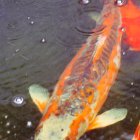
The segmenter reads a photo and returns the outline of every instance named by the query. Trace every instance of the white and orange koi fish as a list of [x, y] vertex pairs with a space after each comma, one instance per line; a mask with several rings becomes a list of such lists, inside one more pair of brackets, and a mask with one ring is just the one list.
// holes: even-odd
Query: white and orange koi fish
[[140, 140], [140, 121], [137, 127], [134, 135], [133, 140]]
[[102, 107], [107, 98], [109, 91], [115, 80], [120, 66], [121, 52], [120, 46], [121, 42], [122, 35], [121, 26], [121, 16], [120, 11], [118, 7], [114, 5], [114, 0], [105, 0], [104, 6], [101, 15], [100, 23], [100, 27], [98, 25], [91, 36], [87, 40], [76, 55], [68, 65], [60, 77], [58, 82], [51, 97], [46, 89], [42, 88], [37, 85], [33, 85], [29, 87], [29, 91], [32, 98], [35, 103], [43, 115], [39, 125], [35, 136], [35, 140], [77, 140], [87, 131], [108, 126], [122, 120], [126, 117], [127, 111], [125, 108], [119, 109], [115, 108], [105, 112], [99, 116], [98, 113]]

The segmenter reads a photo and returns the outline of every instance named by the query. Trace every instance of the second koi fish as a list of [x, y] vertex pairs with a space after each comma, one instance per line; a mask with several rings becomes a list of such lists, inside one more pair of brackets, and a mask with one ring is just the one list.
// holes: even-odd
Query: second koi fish
[[140, 140], [140, 121], [136, 129], [133, 140]]

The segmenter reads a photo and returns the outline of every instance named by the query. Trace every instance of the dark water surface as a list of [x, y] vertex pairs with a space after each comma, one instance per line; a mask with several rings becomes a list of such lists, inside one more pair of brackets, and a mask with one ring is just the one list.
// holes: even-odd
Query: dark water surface
[[[40, 84], [52, 91], [60, 75], [66, 66], [80, 47], [82, 43], [84, 43], [90, 32], [95, 26], [96, 22], [89, 17], [89, 13], [94, 12], [95, 14], [99, 13], [102, 9], [103, 4], [102, 0], [91, 0], [89, 4], [83, 4], [77, 0], [0, 0], [0, 140], [29, 140], [33, 139], [34, 131], [41, 117], [41, 115], [36, 107], [33, 103], [28, 93], [28, 87], [34, 83]], [[110, 95], [101, 112], [116, 107], [126, 107], [128, 110], [128, 117], [123, 121], [114, 125], [101, 129], [95, 130], [84, 135], [81, 139], [84, 140], [131, 140], [136, 126], [140, 118], [140, 53], [128, 51], [127, 46], [123, 45], [122, 50], [122, 62], [118, 77], [110, 92]], [[12, 103], [13, 96], [22, 95], [25, 99], [25, 104], [20, 107], [14, 106]]]

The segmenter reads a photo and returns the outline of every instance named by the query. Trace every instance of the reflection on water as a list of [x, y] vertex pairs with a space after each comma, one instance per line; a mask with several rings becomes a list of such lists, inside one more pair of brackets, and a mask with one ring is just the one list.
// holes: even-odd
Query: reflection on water
[[[98, 15], [102, 9], [103, 4], [103, 0], [77, 1], [79, 0], [44, 0], [40, 1], [32, 0], [1, 0], [0, 3], [0, 57], [0, 127], [0, 140], [29, 140], [33, 139], [33, 134], [41, 115], [31, 100], [28, 93], [28, 88], [31, 84], [36, 83], [40, 84], [52, 91], [54, 86], [65, 67], [77, 51], [83, 42], [84, 43], [87, 37], [96, 24], [96, 22], [89, 17], [89, 13], [93, 12]], [[129, 111], [128, 117], [124, 121], [108, 127], [90, 132], [84, 135], [80, 140], [89, 140], [93, 139], [98, 140], [130, 140], [140, 117], [140, 75], [139, 76], [140, 68], [140, 53], [128, 51], [126, 46], [123, 45], [122, 54], [122, 65], [116, 82], [110, 91], [110, 95], [102, 111], [115, 107], [126, 107]], [[17, 97], [19, 95], [23, 95], [25, 103], [21, 106], [17, 106], [13, 104], [13, 97]]]

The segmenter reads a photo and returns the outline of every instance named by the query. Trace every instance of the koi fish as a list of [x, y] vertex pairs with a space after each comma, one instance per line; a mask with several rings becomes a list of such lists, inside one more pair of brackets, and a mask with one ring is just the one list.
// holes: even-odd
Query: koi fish
[[105, 127], [113, 124], [122, 120], [126, 117], [127, 113], [127, 109], [123, 108], [114, 108], [107, 111], [99, 115], [98, 114], [107, 98], [109, 91], [115, 80], [120, 66], [121, 54], [121, 49], [120, 47], [122, 35], [123, 33], [121, 29], [121, 16], [119, 8], [114, 5], [114, 0], [106, 0], [102, 11], [101, 16], [100, 25], [98, 25], [91, 36], [87, 38], [86, 44], [83, 44], [81, 48], [72, 60], [68, 65], [60, 77], [51, 96], [47, 89], [43, 88], [38, 85], [33, 85], [29, 87], [29, 92], [31, 97], [43, 115], [37, 128], [35, 136], [35, 140], [77, 140], [86, 132], [93, 129]]
[[139, 123], [136, 130], [134, 135], [133, 140], [140, 140], [140, 121]]
[[125, 5], [121, 6], [120, 9], [122, 17], [122, 26], [125, 28], [126, 32], [125, 42], [129, 45], [130, 45], [130, 50], [139, 51], [140, 51], [140, 36], [139, 38], [140, 32], [140, 27], [139, 29], [140, 21], [140, 7], [137, 6], [133, 4], [132, 0], [128, 0]]

